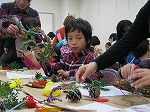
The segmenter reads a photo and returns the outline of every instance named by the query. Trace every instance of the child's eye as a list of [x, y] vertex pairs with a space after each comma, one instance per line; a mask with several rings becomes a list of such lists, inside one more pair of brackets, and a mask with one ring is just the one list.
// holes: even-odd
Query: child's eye
[[72, 40], [72, 38], [68, 38], [68, 40]]
[[81, 39], [81, 37], [77, 37], [77, 39]]

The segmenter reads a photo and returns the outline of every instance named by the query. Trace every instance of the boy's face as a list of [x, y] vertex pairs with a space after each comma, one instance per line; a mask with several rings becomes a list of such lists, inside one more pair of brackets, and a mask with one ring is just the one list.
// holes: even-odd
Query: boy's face
[[84, 50], [86, 47], [86, 43], [85, 38], [82, 32], [77, 31], [79, 30], [74, 30], [76, 31], [70, 32], [68, 34], [68, 45], [73, 53], [77, 53]]
[[18, 7], [22, 10], [26, 9], [30, 4], [31, 3], [27, 0], [16, 0], [16, 3]]

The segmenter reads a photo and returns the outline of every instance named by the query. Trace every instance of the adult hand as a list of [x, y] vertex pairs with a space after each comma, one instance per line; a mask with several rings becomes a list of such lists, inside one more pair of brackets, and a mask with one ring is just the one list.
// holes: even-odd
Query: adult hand
[[133, 79], [137, 78], [139, 80], [134, 81], [136, 82], [131, 83], [131, 86], [136, 88], [140, 88], [147, 85], [150, 85], [150, 69], [146, 69], [140, 68], [142, 69], [136, 69], [133, 73], [131, 78]]
[[19, 30], [19, 29], [16, 25], [10, 24], [7, 28], [7, 33], [14, 34], [15, 35]]
[[80, 67], [79, 68], [76, 73], [76, 81], [77, 83], [81, 83], [85, 81], [87, 77], [88, 77], [97, 71], [97, 63], [96, 62], [92, 62], [88, 64]]
[[128, 64], [124, 65], [121, 69], [121, 74], [123, 78], [128, 78], [132, 73], [133, 75], [134, 67], [136, 65], [133, 64]]

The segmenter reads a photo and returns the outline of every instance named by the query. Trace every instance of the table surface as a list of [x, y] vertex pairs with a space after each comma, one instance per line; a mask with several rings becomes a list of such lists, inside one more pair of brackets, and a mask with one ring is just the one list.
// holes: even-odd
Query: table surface
[[[126, 108], [136, 105], [138, 105], [150, 103], [150, 98], [148, 98], [140, 96], [134, 95], [130, 95], [126, 96], [122, 95], [123, 96], [114, 96], [104, 97], [110, 100], [109, 101], [102, 104], [105, 104], [119, 108], [123, 109]], [[27, 95], [24, 93], [27, 93], [31, 95], [36, 99], [41, 101], [47, 98], [44, 94], [43, 96], [43, 89], [27, 87], [28, 86], [23, 86], [23, 91], [19, 96], [19, 97], [23, 97]], [[62, 102], [56, 101], [49, 104], [54, 105], [56, 105], [60, 107], [64, 107], [68, 105], [70, 106], [74, 106], [79, 107], [77, 106], [82, 106], [93, 103], [93, 101], [83, 100], [77, 103], [71, 103], [67, 101], [69, 100], [65, 99], [66, 93], [64, 93], [62, 92], [58, 98], [62, 99], [64, 101]], [[7, 79], [6, 76], [6, 72], [8, 71], [0, 70], [0, 79], [4, 81], [10, 81], [10, 79]], [[16, 73], [29, 74], [33, 75], [38, 71], [36, 70], [27, 70], [25, 71], [15, 71]], [[32, 112], [36, 109], [28, 109], [24, 108], [20, 111], [25, 112]], [[26, 84], [29, 80], [32, 80], [30, 79], [21, 79], [22, 81], [22, 85]], [[57, 84], [56, 82], [56, 86], [58, 84], [59, 86], [60, 82], [58, 82]], [[15, 110], [16, 112], [21, 110]], [[67, 106], [66, 108], [68, 108]], [[90, 112], [92, 112], [91, 110]]]

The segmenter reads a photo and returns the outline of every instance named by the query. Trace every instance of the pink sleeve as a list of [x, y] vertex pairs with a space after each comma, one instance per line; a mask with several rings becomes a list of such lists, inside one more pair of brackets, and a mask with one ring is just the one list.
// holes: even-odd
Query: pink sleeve
[[35, 65], [31, 60], [26, 57], [25, 57], [21, 59], [25, 64], [28, 68], [30, 68], [41, 69], [41, 68], [40, 64]]

